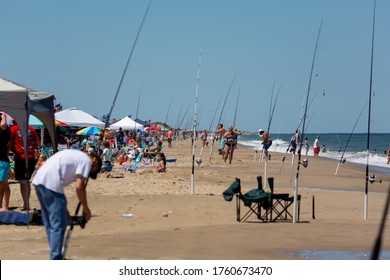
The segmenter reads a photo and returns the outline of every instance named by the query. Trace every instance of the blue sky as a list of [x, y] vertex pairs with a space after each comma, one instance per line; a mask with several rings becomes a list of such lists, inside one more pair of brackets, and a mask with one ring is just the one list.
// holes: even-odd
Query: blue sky
[[[111, 117], [119, 119], [127, 115], [136, 115], [139, 92], [142, 87], [138, 118], [165, 121], [170, 103], [168, 123], [174, 126], [183, 119], [183, 126], [191, 127], [193, 120], [197, 70], [200, 48], [203, 44], [203, 49], [198, 96], [199, 124], [200, 129], [208, 129], [220, 98], [226, 95], [231, 80], [237, 75], [221, 119], [226, 126], [233, 123], [238, 89], [240, 96], [235, 126], [240, 130], [253, 131], [267, 127], [272, 87], [275, 82], [275, 93], [281, 88], [271, 127], [271, 133], [293, 132], [298, 124], [306, 91], [318, 28], [323, 18], [323, 24], [315, 64], [310, 99], [314, 98], [308, 114], [311, 119], [306, 132], [350, 132], [361, 110], [368, 99], [373, 7], [373, 1], [363, 0], [282, 0], [278, 1], [246, 0], [153, 0]], [[64, 108], [77, 107], [100, 118], [109, 111], [139, 26], [149, 1], [133, 0], [96, 1], [0, 0], [0, 25], [2, 29], [0, 45], [0, 76], [39, 90], [53, 93]], [[377, 0], [374, 59], [372, 112], [371, 132], [389, 132], [386, 113], [390, 102], [389, 86], [390, 46], [390, 0]], [[365, 132], [367, 128], [367, 110], [357, 126], [356, 132]], [[187, 118], [183, 118], [184, 112], [189, 107]], [[213, 124], [220, 118], [218, 110]]]

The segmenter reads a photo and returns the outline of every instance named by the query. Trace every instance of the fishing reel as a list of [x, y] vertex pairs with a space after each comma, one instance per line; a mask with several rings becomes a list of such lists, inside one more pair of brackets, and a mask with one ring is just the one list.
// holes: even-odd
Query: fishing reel
[[376, 178], [375, 174], [373, 173], [371, 173], [368, 180], [371, 182], [369, 183], [372, 183], [377, 182], [382, 183], [382, 180], [377, 181]]
[[87, 222], [86, 215], [81, 215], [83, 216], [71, 216], [71, 221], [70, 221], [72, 225], [80, 226], [83, 230], [84, 229]]

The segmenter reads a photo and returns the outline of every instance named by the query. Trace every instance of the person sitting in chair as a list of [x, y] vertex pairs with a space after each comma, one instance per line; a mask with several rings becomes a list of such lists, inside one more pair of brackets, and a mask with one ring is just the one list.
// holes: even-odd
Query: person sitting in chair
[[151, 149], [147, 149], [144, 153], [144, 157], [149, 159], [153, 159], [156, 158], [157, 154], [161, 152], [162, 148], [162, 143], [163, 142], [159, 141], [156, 146], [157, 147], [155, 147]]

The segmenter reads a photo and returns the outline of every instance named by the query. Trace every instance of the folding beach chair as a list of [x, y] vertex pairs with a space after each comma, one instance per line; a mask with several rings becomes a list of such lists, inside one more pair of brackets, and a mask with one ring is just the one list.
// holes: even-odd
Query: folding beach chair
[[[293, 219], [293, 215], [290, 211], [291, 205], [293, 205], [294, 201], [294, 196], [290, 196], [288, 193], [276, 194], [274, 192], [274, 178], [270, 177], [272, 178], [267, 178], [268, 182], [268, 184], [270, 187], [272, 195], [272, 207], [269, 209], [271, 210], [269, 214], [270, 218], [271, 221], [282, 220], [286, 220]], [[298, 220], [299, 222], [300, 215], [300, 211], [301, 195], [298, 195], [297, 199], [298, 201]]]
[[139, 153], [136, 158], [134, 162], [132, 163], [124, 163], [123, 162], [122, 171], [128, 171], [134, 173], [140, 166], [141, 165], [140, 162], [142, 159], [142, 153]]
[[[224, 199], [227, 201], [231, 201], [234, 195], [236, 198], [236, 218], [238, 222], [243, 222], [247, 221], [249, 217], [254, 213], [258, 220], [265, 222], [269, 220], [270, 209], [272, 206], [272, 202], [271, 193], [265, 192], [262, 188], [262, 184], [261, 175], [258, 178], [258, 189], [253, 189], [246, 193], [242, 195], [241, 188], [241, 182], [239, 178], [235, 178], [237, 179], [230, 185], [230, 187], [223, 192]], [[245, 214], [241, 218], [241, 206], [242, 202], [244, 206], [249, 208]]]

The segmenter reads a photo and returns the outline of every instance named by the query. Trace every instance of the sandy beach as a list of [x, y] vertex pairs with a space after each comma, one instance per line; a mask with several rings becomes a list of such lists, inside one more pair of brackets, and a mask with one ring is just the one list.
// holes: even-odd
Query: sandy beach
[[[337, 162], [322, 158], [309, 157], [308, 168], [301, 167], [299, 179], [299, 193], [302, 197], [300, 222], [293, 224], [291, 220], [266, 223], [257, 220], [253, 214], [245, 224], [236, 222], [236, 201], [226, 202], [221, 194], [237, 178], [241, 178], [243, 193], [257, 187], [256, 177], [264, 174], [264, 163], [254, 162], [254, 151], [241, 146], [235, 152], [232, 164], [225, 165], [215, 149], [210, 164], [209, 159], [209, 149], [205, 150], [201, 167], [195, 166], [195, 194], [191, 195], [191, 147], [189, 142], [175, 142], [172, 150], [166, 146], [163, 151], [168, 158], [177, 158], [177, 163], [167, 163], [168, 172], [158, 174], [152, 166], [141, 167], [136, 173], [127, 173], [120, 177], [120, 166], [115, 164], [112, 179], [99, 176], [97, 180], [90, 180], [87, 189], [89, 202], [93, 217], [85, 229], [75, 228], [68, 252], [68, 258], [83, 260], [130, 259], [147, 260], [178, 259], [188, 260], [237, 259], [299, 259], [297, 252], [302, 250], [359, 251], [371, 252], [378, 231], [390, 178], [377, 173], [377, 178], [384, 182], [369, 185], [368, 220], [364, 220], [364, 208], [365, 168], [346, 163], [341, 166], [338, 175], [334, 175]], [[1, 225], [0, 259], [19, 260], [49, 259], [49, 250], [43, 226], [29, 226]], [[294, 193], [290, 182], [291, 154], [287, 158], [280, 175], [279, 171], [283, 155], [272, 153], [272, 157], [268, 164], [268, 177], [275, 177], [275, 193]], [[11, 207], [21, 206], [19, 186], [16, 182], [11, 182]], [[67, 187], [68, 210], [73, 213], [77, 203], [74, 187]], [[387, 222], [383, 242], [383, 251], [390, 251], [390, 226]], [[33, 191], [30, 204], [34, 207], [40, 208]], [[199, 140], [195, 157], [201, 152]], [[313, 196], [315, 200], [315, 220], [313, 216]], [[133, 214], [133, 218], [123, 218], [123, 214]]]

